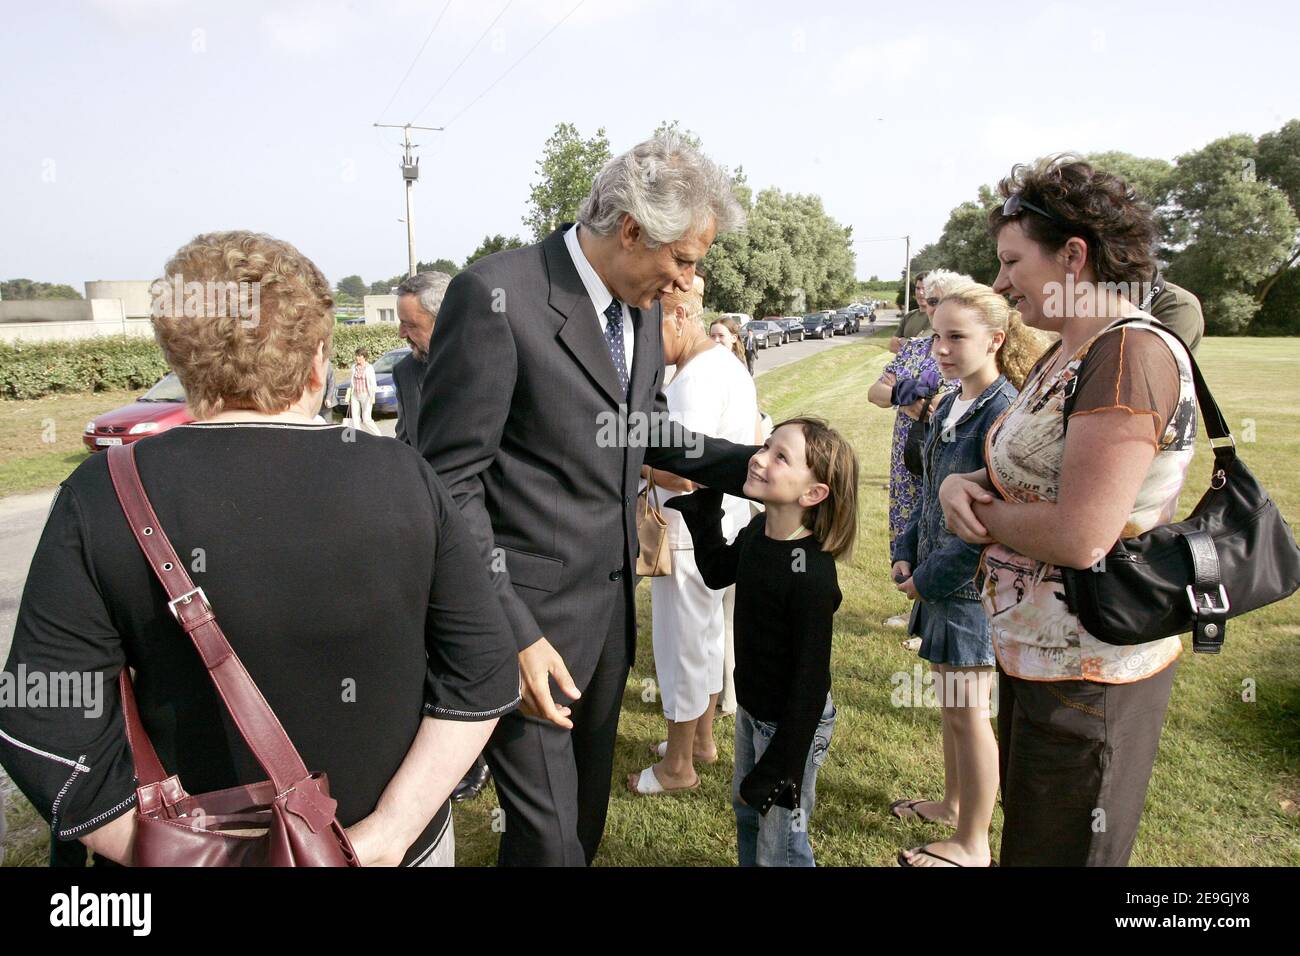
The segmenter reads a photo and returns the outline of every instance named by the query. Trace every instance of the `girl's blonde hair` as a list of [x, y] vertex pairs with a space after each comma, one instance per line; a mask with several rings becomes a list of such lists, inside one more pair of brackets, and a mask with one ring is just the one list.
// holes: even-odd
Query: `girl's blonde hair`
[[734, 338], [731, 350], [741, 363], [748, 366], [739, 326], [735, 319], [728, 317], [720, 317], [714, 319], [708, 326], [709, 331], [716, 324], [723, 324], [732, 334]]
[[1005, 297], [985, 285], [971, 282], [956, 289], [941, 299], [940, 306], [950, 303], [969, 309], [978, 316], [982, 324], [992, 330], [1005, 332], [1005, 340], [995, 355], [997, 368], [1017, 390], [1021, 389], [1029, 372], [1050, 344], [1050, 340], [1042, 333], [1028, 326], [1021, 320], [1019, 312], [1011, 307]]
[[805, 439], [807, 464], [817, 482], [827, 484], [831, 492], [826, 499], [805, 511], [804, 524], [810, 528], [824, 551], [831, 553], [836, 560], [851, 560], [857, 533], [857, 510], [856, 498], [859, 468], [855, 450], [844, 437], [820, 418], [802, 416], [787, 419], [776, 426], [795, 425], [801, 427]]

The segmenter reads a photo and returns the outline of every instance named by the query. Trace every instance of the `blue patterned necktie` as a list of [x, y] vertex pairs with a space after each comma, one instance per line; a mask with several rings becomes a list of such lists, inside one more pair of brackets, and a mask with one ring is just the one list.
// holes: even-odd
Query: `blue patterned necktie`
[[623, 330], [623, 303], [615, 297], [604, 312], [606, 319], [605, 338], [624, 396], [626, 396], [629, 384]]

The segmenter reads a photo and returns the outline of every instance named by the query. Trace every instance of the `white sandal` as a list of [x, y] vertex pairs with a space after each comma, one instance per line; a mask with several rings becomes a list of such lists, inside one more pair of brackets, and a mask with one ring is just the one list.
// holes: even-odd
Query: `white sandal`
[[697, 789], [701, 783], [698, 777], [693, 785], [686, 787], [668, 789], [664, 788], [653, 771], [653, 767], [647, 767], [641, 772], [636, 781], [635, 785], [629, 785], [628, 789], [635, 794], [645, 796], [688, 791]]

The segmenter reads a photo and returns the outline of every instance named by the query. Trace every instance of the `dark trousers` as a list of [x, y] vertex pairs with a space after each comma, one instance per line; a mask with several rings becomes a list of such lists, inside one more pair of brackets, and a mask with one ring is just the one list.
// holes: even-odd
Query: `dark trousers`
[[[485, 751], [504, 815], [498, 865], [549, 866], [582, 866], [591, 864], [603, 835], [610, 792], [614, 749], [624, 689], [631, 664], [635, 630], [634, 611], [626, 588], [621, 588], [603, 638], [603, 648], [593, 674], [576, 703], [571, 704], [574, 729], [570, 731], [516, 710], [501, 719]], [[551, 691], [558, 704], [567, 702], [551, 682]]]
[[1106, 684], [1083, 681], [1027, 681], [999, 672], [998, 738], [1004, 823], [1000, 859], [1001, 866], [1126, 866], [1134, 844], [1171, 691], [1176, 663], [1150, 677], [1130, 684]]

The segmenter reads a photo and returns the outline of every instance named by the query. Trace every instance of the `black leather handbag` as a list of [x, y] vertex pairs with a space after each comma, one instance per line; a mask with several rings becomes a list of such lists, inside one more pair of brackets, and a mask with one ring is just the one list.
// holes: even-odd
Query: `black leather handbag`
[[[1134, 538], [1120, 539], [1101, 562], [1086, 570], [1062, 568], [1066, 603], [1089, 633], [1108, 644], [1132, 645], [1192, 631], [1194, 652], [1218, 653], [1223, 643], [1227, 619], [1284, 599], [1300, 588], [1300, 551], [1292, 530], [1262, 486], [1239, 457], [1227, 424], [1189, 351], [1196, 394], [1215, 459], [1210, 486], [1189, 516], [1183, 521], [1160, 526]], [[1066, 422], [1073, 407], [1073, 395], [1065, 401]]]
[[904, 466], [909, 473], [918, 478], [923, 477], [924, 468], [923, 461], [923, 447], [929, 424], [929, 408], [928, 403], [920, 418], [910, 423], [905, 442], [903, 453]]

